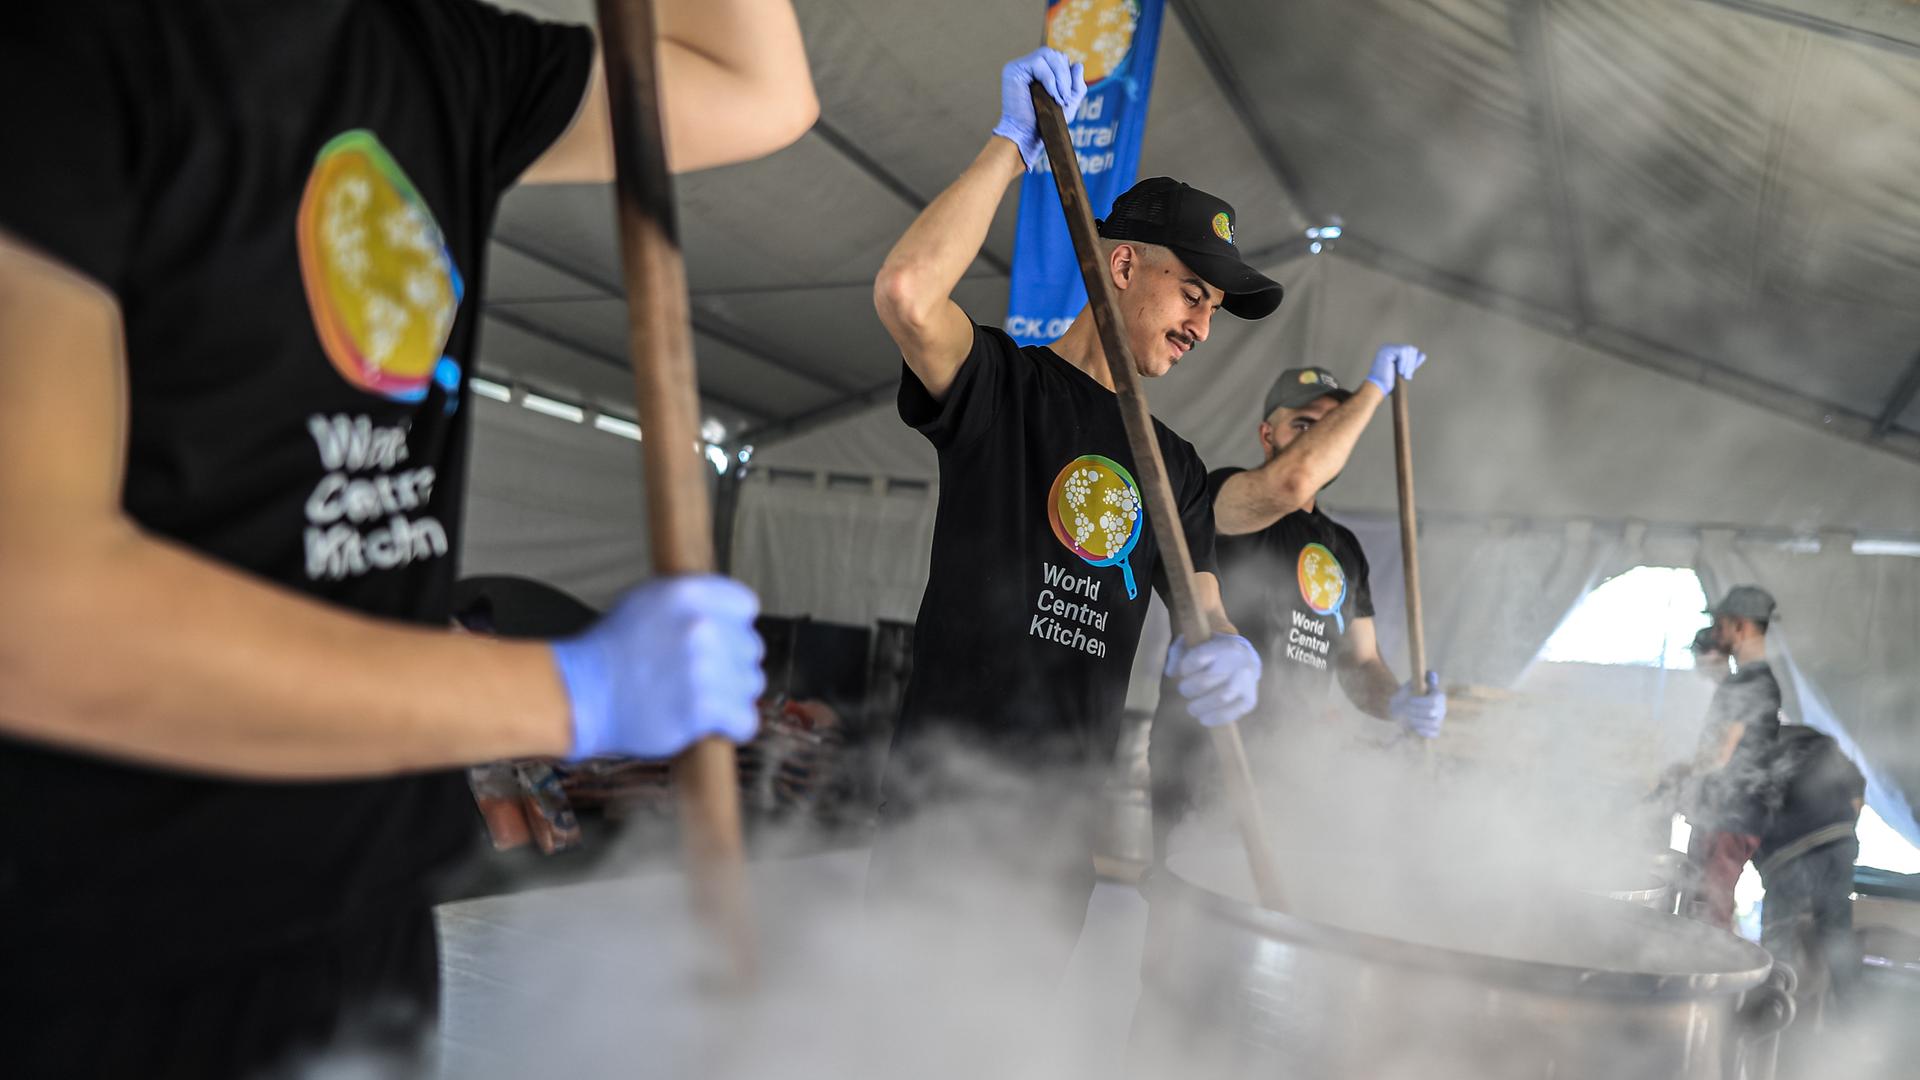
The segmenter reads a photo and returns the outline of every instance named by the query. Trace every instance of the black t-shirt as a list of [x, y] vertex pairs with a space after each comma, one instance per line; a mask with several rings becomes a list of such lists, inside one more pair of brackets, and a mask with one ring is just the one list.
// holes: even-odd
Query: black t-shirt
[[[1216, 541], [1218, 570], [1227, 616], [1262, 655], [1263, 677], [1257, 724], [1318, 712], [1326, 705], [1337, 659], [1354, 620], [1374, 617], [1367, 560], [1354, 534], [1317, 509], [1293, 511], [1261, 531], [1239, 535], [1220, 535]], [[1209, 491], [1215, 499], [1227, 479], [1245, 470], [1224, 467], [1208, 475]], [[1171, 705], [1169, 684], [1162, 687], [1162, 711]]]
[[1709, 704], [1708, 719], [1703, 737], [1711, 745], [1718, 744], [1731, 724], [1745, 724], [1745, 729], [1728, 764], [1702, 781], [1700, 810], [1705, 826], [1721, 831], [1760, 835], [1768, 817], [1769, 784], [1768, 757], [1781, 725], [1782, 692], [1768, 662], [1757, 661], [1743, 666], [1717, 687]]
[[[945, 731], [1017, 767], [1102, 765], [1112, 758], [1138, 635], [1149, 603], [1148, 586], [1164, 588], [1164, 573], [1114, 393], [1045, 347], [1020, 348], [1000, 329], [976, 327], [973, 348], [944, 399], [936, 402], [910, 370], [903, 369], [898, 412], [938, 450], [940, 488], [929, 577], [916, 624], [913, 671], [895, 738], [894, 769], [912, 768], [913, 752], [934, 731]], [[1196, 571], [1213, 569], [1213, 524], [1203, 464], [1193, 447], [1156, 420], [1155, 427]]]
[[[95, 278], [115, 294], [124, 315], [130, 423], [123, 508], [142, 528], [235, 569], [339, 607], [407, 621], [445, 625], [461, 515], [468, 413], [464, 376], [473, 366], [486, 241], [501, 194], [571, 123], [591, 71], [592, 35], [463, 0], [342, 0], [314, 3], [72, 1], [22, 6], [1, 38], [0, 227]], [[431, 878], [473, 835], [473, 814], [459, 773], [349, 783], [259, 784], [205, 779], [0, 740], [0, 968], [50, 980], [190, 973], [373, 913], [426, 901]]]
[[1766, 755], [1768, 783], [1767, 818], [1755, 862], [1762, 862], [1774, 851], [1826, 826], [1856, 821], [1855, 800], [1865, 798], [1865, 778], [1832, 737], [1803, 725], [1780, 726]]

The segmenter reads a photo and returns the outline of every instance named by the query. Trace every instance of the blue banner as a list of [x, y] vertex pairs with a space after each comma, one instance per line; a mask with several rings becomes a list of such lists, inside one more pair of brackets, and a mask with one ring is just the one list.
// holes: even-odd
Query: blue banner
[[[1165, 0], [1051, 0], [1047, 6], [1046, 44], [1083, 63], [1090, 92], [1070, 128], [1095, 217], [1104, 218], [1116, 197], [1136, 182]], [[1023, 179], [1005, 330], [1021, 344], [1044, 344], [1059, 337], [1086, 303], [1086, 295], [1052, 174], [1044, 161]]]

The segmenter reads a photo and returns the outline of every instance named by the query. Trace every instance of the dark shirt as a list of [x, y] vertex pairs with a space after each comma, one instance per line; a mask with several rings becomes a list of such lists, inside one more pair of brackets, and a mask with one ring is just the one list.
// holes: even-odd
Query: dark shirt
[[1767, 816], [1755, 862], [1762, 862], [1780, 848], [1829, 825], [1851, 824], [1857, 820], [1856, 800], [1865, 799], [1865, 778], [1832, 737], [1803, 725], [1781, 726], [1767, 756]]
[[1742, 664], [1738, 671], [1718, 686], [1710, 702], [1704, 739], [1716, 746], [1734, 723], [1744, 725], [1744, 731], [1727, 765], [1703, 779], [1697, 810], [1705, 826], [1720, 831], [1759, 835], [1767, 822], [1769, 793], [1768, 756], [1779, 729], [1782, 693], [1767, 661]]
[[[1293, 511], [1263, 530], [1247, 534], [1217, 536], [1216, 548], [1223, 599], [1228, 618], [1262, 655], [1263, 674], [1260, 703], [1250, 723], [1264, 727], [1325, 709], [1338, 660], [1354, 620], [1374, 617], [1368, 562], [1354, 534], [1316, 508]], [[1184, 713], [1170, 679], [1163, 682], [1158, 715], [1179, 716]], [[1227, 479], [1245, 470], [1224, 467], [1208, 475], [1209, 492], [1216, 498]]]
[[[410, 622], [446, 625], [466, 470], [466, 377], [474, 361], [487, 238], [501, 194], [571, 123], [591, 69], [591, 33], [502, 12], [470, 0], [338, 0], [316, 3], [173, 0], [161, 5], [69, 0], [21, 6], [0, 42], [0, 98], [10, 105], [0, 136], [0, 227], [96, 279], [115, 294], [124, 317], [130, 425], [123, 509], [145, 531], [239, 572], [339, 608]], [[20, 985], [186, 976], [430, 900], [432, 880], [474, 835], [473, 810], [458, 772], [349, 782], [267, 784], [211, 779], [0, 739], [0, 966]]]
[[[897, 403], [902, 419], [925, 435], [938, 452], [940, 492], [932, 543], [931, 571], [916, 623], [913, 670], [895, 736], [891, 775], [926, 766], [915, 754], [941, 732], [1016, 766], [1083, 766], [1111, 761], [1137, 640], [1149, 602], [1147, 586], [1164, 587], [1164, 571], [1154, 529], [1149, 526], [1116, 396], [1046, 347], [1019, 347], [999, 328], [976, 327], [973, 348], [944, 398], [936, 401], [910, 369], [904, 369]], [[1196, 571], [1213, 569], [1214, 529], [1203, 464], [1193, 447], [1157, 421], [1155, 427]]]

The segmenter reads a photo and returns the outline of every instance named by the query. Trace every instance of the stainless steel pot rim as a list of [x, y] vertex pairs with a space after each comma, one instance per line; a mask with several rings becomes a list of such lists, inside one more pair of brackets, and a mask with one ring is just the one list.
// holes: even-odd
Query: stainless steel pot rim
[[[1736, 938], [1728, 942], [1749, 957], [1751, 967], [1718, 972], [1666, 973], [1592, 968], [1500, 957], [1404, 941], [1293, 916], [1234, 899], [1194, 883], [1162, 864], [1148, 869], [1140, 887], [1151, 905], [1161, 900], [1194, 907], [1265, 936], [1389, 965], [1433, 972], [1516, 988], [1588, 996], [1618, 996], [1642, 999], [1672, 999], [1743, 993], [1764, 983], [1772, 967], [1772, 957], [1757, 945]], [[1665, 928], [1661, 920], [1676, 919], [1629, 903], [1593, 897], [1593, 903], [1609, 905], [1607, 913]]]

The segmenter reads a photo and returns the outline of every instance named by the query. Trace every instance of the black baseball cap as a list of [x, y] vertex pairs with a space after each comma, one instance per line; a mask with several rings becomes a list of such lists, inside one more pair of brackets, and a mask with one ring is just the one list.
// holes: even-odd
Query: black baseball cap
[[1762, 588], [1752, 585], [1737, 585], [1732, 588], [1720, 602], [1707, 610], [1706, 614], [1717, 616], [1723, 615], [1746, 618], [1762, 623], [1770, 622], [1775, 618], [1776, 603], [1772, 595]]
[[1170, 248], [1205, 281], [1226, 293], [1222, 308], [1243, 319], [1260, 319], [1272, 313], [1281, 303], [1283, 287], [1245, 263], [1235, 243], [1237, 217], [1228, 202], [1168, 177], [1143, 179], [1117, 197], [1107, 218], [1096, 222], [1100, 236], [1107, 239], [1136, 241]]
[[1299, 409], [1323, 397], [1331, 396], [1341, 403], [1351, 398], [1353, 392], [1342, 387], [1331, 372], [1321, 367], [1311, 366], [1302, 368], [1291, 368], [1283, 371], [1270, 388], [1266, 396], [1262, 417], [1270, 415], [1278, 408]]

